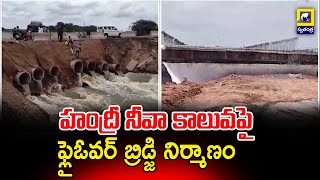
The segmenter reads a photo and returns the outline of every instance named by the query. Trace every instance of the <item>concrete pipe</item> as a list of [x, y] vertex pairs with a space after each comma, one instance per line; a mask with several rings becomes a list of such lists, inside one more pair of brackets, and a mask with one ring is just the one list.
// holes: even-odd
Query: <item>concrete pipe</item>
[[36, 81], [42, 80], [44, 78], [45, 72], [43, 69], [44, 68], [38, 67], [37, 68], [33, 68], [31, 71], [31, 75], [33, 80]]
[[31, 81], [31, 77], [30, 73], [23, 71], [24, 72], [19, 72], [15, 77], [15, 82], [16, 80], [17, 84], [21, 86], [29, 84]]
[[79, 60], [73, 60], [75, 61], [71, 61], [70, 65], [74, 73], [78, 73], [76, 74], [83, 72], [83, 63]]
[[97, 62], [97, 66], [96, 70], [100, 73], [104, 73], [104, 72], [109, 70], [109, 67], [107, 63], [105, 62], [99, 61], [101, 62]]
[[110, 64], [109, 66], [109, 70], [113, 72], [116, 72], [120, 71], [120, 65], [118, 64]]
[[93, 60], [86, 60], [88, 61], [83, 61], [84, 65], [84, 72], [92, 76], [95, 76], [96, 64], [97, 63]]
[[91, 61], [85, 61], [84, 64], [84, 69], [88, 72], [97, 70], [96, 69], [96, 63], [94, 61], [90, 60]]
[[58, 76], [61, 72], [60, 68], [57, 66], [51, 66], [48, 70], [49, 75], [53, 77]]

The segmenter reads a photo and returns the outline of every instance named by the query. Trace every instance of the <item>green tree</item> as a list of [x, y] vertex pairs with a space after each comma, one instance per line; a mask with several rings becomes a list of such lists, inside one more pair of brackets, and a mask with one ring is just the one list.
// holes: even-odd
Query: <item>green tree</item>
[[57, 28], [55, 27], [57, 26], [53, 26], [52, 25], [48, 26], [50, 32], [55, 32]]
[[97, 31], [97, 27], [92, 25], [90, 26], [85, 26], [84, 29], [85, 32], [96, 32]]
[[137, 36], [148, 35], [150, 34], [150, 31], [157, 31], [158, 29], [158, 25], [154, 21], [142, 19], [132, 23], [129, 28], [130, 29], [137, 32]]
[[59, 26], [63, 26], [66, 25], [62, 22], [57, 22], [57, 26], [56, 24], [57, 28]]
[[67, 32], [95, 32], [97, 31], [97, 27], [92, 25], [88, 26], [82, 26], [76, 25], [72, 23], [68, 23], [58, 22], [56, 26], [49, 26], [50, 31], [52, 32], [56, 30], [59, 26], [63, 26], [64, 27], [64, 31]]

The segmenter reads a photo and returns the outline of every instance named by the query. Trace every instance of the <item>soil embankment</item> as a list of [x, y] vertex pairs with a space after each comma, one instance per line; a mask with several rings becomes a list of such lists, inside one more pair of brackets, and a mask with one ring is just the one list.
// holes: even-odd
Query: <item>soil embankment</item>
[[[61, 70], [61, 73], [59, 77], [59, 83], [64, 85], [67, 88], [75, 85], [78, 76], [70, 69], [70, 62], [76, 58], [72, 55], [69, 47], [60, 42], [3, 42], [3, 73], [7, 75], [10, 80], [13, 80], [18, 71], [30, 71], [30, 69], [40, 66], [46, 70], [48, 68], [53, 65], [59, 66]], [[126, 66], [130, 60], [137, 60], [138, 64], [143, 62], [148, 59], [151, 59], [150, 63], [146, 64], [145, 68], [139, 70], [135, 70], [135, 72], [146, 72], [156, 74], [157, 72], [157, 42], [152, 39], [135, 38], [137, 39], [118, 39], [96, 40], [87, 40], [77, 41], [73, 44], [81, 43], [82, 51], [79, 58], [83, 61], [89, 60], [104, 61], [110, 64], [116, 63], [120, 65], [120, 70], [124, 72]]]
[[[276, 75], [262, 75], [258, 76], [244, 75], [230, 75], [226, 77], [214, 80], [204, 83], [196, 83], [184, 82], [180, 84], [169, 83], [163, 84], [162, 91], [163, 108], [166, 110], [206, 110], [211, 111], [220, 110], [224, 107], [229, 106], [239, 106], [237, 105], [253, 106], [254, 108], [271, 109], [279, 105], [290, 108], [290, 106], [306, 106], [304, 107], [299, 107], [301, 111], [309, 110], [317, 113], [317, 108], [318, 104], [317, 100], [318, 96], [318, 79], [316, 76], [312, 76], [297, 74], [281, 74]], [[309, 103], [305, 104], [303, 103], [307, 100]]]
[[[71, 68], [70, 63], [77, 58], [72, 54], [70, 48], [63, 42], [41, 41], [43, 42], [20, 41], [18, 42], [3, 42], [2, 50], [3, 80], [3, 114], [7, 114], [3, 118], [6, 120], [18, 121], [11, 124], [23, 124], [22, 121], [27, 122], [35, 122], [39, 121], [48, 122], [48, 115], [39, 107], [30, 101], [21, 93], [21, 89], [15, 81], [15, 76], [20, 72], [25, 71], [31, 74], [33, 68], [42, 67], [45, 71], [45, 75], [42, 81], [45, 93], [51, 88], [55, 81], [53, 77], [49, 75], [49, 68], [57, 65], [60, 69], [60, 73], [58, 76], [58, 83], [62, 85], [62, 88], [70, 88], [78, 85], [79, 78], [75, 72]], [[88, 39], [75, 41], [74, 46], [81, 42], [82, 50], [79, 57], [82, 62], [91, 61], [99, 62], [100, 61], [110, 64], [119, 64], [121, 72], [126, 72], [126, 67], [131, 60], [138, 62], [139, 68], [135, 68], [134, 72], [152, 73], [156, 74], [158, 70], [157, 66], [158, 62], [157, 57], [157, 40], [149, 38], [135, 38], [111, 39], [96, 40]], [[33, 82], [31, 79], [30, 88], [33, 93]]]
[[49, 120], [49, 115], [40, 107], [29, 100], [15, 88], [12, 85], [6, 76], [2, 76], [2, 92], [3, 90], [2, 97], [2, 117], [7, 127], [22, 128], [30, 127], [34, 125], [45, 126], [49, 125], [48, 118]]

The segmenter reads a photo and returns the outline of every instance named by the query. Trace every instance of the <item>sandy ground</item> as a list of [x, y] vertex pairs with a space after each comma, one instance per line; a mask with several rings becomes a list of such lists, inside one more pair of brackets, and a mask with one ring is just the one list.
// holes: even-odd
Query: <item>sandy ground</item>
[[245, 105], [253, 108], [260, 107], [271, 112], [289, 114], [296, 116], [296, 112], [309, 111], [305, 114], [318, 114], [318, 77], [302, 75], [300, 74], [288, 74], [286, 75], [268, 75], [256, 76], [232, 75], [205, 83], [198, 83], [200, 84], [186, 82], [179, 84], [167, 83], [163, 85], [162, 90], [163, 109], [168, 110], [211, 110], [221, 110], [222, 107], [228, 106]]

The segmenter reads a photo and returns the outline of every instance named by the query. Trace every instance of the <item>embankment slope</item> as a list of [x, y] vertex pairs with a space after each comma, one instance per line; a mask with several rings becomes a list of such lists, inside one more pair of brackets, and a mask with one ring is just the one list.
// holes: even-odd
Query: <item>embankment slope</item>
[[[17, 90], [17, 86], [14, 82], [15, 77], [18, 72], [25, 71], [30, 72], [32, 68], [41, 67], [45, 70], [54, 65], [59, 67], [61, 71], [58, 77], [59, 83], [64, 88], [70, 88], [78, 85], [78, 76], [72, 70], [70, 66], [70, 62], [75, 60], [75, 56], [71, 54], [71, 49], [62, 42], [42, 41], [37, 42], [25, 41], [17, 42], [3, 42], [2, 50], [3, 80], [3, 114], [7, 114], [2, 118], [7, 120], [12, 119], [17, 119], [16, 123], [21, 124], [21, 121], [48, 122], [48, 115], [42, 109], [30, 101]], [[125, 68], [131, 60], [136, 60], [140, 64], [149, 59], [148, 63], [142, 68], [133, 72], [144, 72], [156, 74], [158, 69], [157, 66], [158, 62], [157, 55], [157, 40], [152, 38], [118, 39], [109, 38], [111, 39], [95, 40], [90, 39], [75, 41], [74, 45], [81, 43], [82, 47], [82, 51], [80, 55], [80, 61], [90, 60], [107, 62], [109, 64], [116, 63], [120, 65], [120, 70], [125, 72]], [[45, 77], [42, 81], [45, 90], [49, 88], [53, 83], [53, 79], [46, 73]]]

